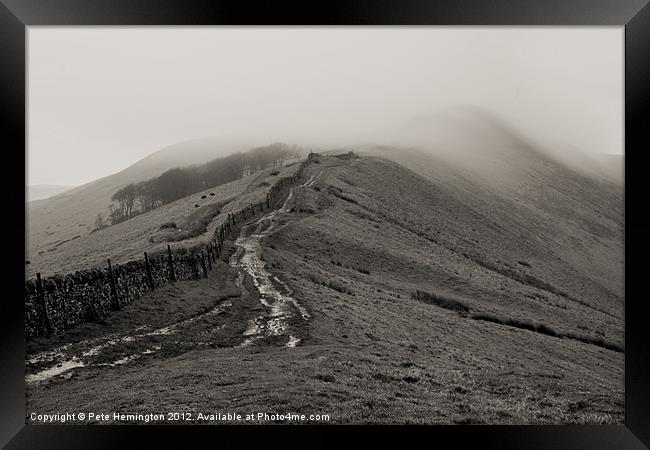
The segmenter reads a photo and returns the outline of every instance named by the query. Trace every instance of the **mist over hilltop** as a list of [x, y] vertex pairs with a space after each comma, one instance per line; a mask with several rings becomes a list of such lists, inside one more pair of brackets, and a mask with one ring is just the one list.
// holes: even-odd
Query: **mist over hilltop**
[[427, 114], [420, 114], [407, 121], [387, 141], [392, 145], [398, 147], [414, 147], [448, 161], [452, 164], [467, 168], [485, 179], [497, 178], [505, 174], [499, 170], [498, 163], [511, 165], [518, 161], [527, 165], [531, 159], [549, 159], [587, 176], [602, 178], [620, 185], [623, 180], [622, 155], [591, 152], [568, 145], [561, 145], [533, 137], [520, 127], [516, 126], [493, 111], [474, 105], [459, 105]]
[[495, 112], [546, 148], [571, 147], [590, 153], [622, 153], [622, 30], [606, 29], [480, 28], [349, 28], [325, 27], [313, 29], [290, 28], [198, 29], [29, 29], [29, 176], [32, 184], [80, 185], [121, 170], [174, 142], [184, 142], [182, 151], [189, 153], [190, 140], [207, 136], [233, 136], [262, 146], [271, 142], [337, 146], [361, 141], [383, 143], [414, 116], [431, 114], [457, 105], [470, 104]]

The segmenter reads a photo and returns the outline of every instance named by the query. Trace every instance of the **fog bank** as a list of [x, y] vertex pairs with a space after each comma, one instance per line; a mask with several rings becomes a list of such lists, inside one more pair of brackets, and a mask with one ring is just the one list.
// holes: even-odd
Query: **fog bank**
[[122, 28], [77, 28], [29, 27], [28, 34], [28, 183], [78, 185], [120, 170], [158, 150], [181, 141], [208, 136], [236, 136], [250, 141], [337, 145], [360, 141], [393, 142], [415, 118], [463, 105], [471, 105], [493, 112], [545, 147], [600, 153], [622, 153], [623, 116], [623, 28], [573, 28], [349, 27], [284, 28], [280, 27]]

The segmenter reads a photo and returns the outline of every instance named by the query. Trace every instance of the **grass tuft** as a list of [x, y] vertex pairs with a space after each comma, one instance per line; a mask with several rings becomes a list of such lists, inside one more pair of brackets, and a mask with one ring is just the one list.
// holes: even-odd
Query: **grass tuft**
[[412, 298], [424, 303], [436, 305], [436, 306], [454, 311], [465, 313], [469, 312], [470, 310], [469, 306], [461, 299], [448, 295], [444, 295], [437, 293], [433, 293], [417, 290], [411, 294]]
[[503, 318], [487, 313], [472, 314], [471, 319], [485, 321], [527, 330], [554, 337], [575, 340], [584, 343], [596, 346], [617, 352], [624, 353], [624, 347], [615, 343], [607, 341], [601, 337], [596, 338], [591, 336], [569, 332], [560, 332], [555, 330], [546, 324], [530, 321], [523, 319]]
[[488, 313], [476, 313], [471, 316], [472, 319], [490, 322], [527, 330], [555, 337], [559, 336], [558, 332], [547, 325], [522, 319], [504, 318]]
[[335, 260], [330, 260], [331, 263], [339, 267], [358, 271], [359, 272], [367, 275], [371, 274], [367, 267], [364, 266], [364, 267], [351, 264], [342, 263], [341, 261]]

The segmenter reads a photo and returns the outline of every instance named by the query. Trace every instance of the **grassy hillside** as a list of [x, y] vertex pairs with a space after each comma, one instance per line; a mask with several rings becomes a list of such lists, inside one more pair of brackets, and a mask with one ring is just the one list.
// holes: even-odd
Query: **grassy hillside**
[[[569, 228], [561, 214], [548, 212], [542, 218], [540, 210], [494, 208], [501, 215], [510, 215], [508, 223], [498, 222], [495, 210], [491, 215], [459, 201], [456, 192], [448, 186], [444, 188], [394, 163], [379, 159], [363, 158], [344, 163], [332, 158], [324, 159], [321, 167], [325, 167], [312, 190], [305, 190], [297, 197], [297, 211], [313, 211], [275, 237], [281, 240], [267, 250], [268, 258], [278, 257], [278, 265], [290, 264], [312, 288], [316, 280], [340, 281], [343, 292], [354, 290], [354, 283], [362, 283], [364, 292], [372, 286], [407, 297], [416, 290], [460, 296], [472, 310], [545, 323], [559, 330], [586, 333], [594, 337], [602, 336], [621, 345], [623, 341], [623, 295], [620, 289], [623, 267], [617, 263], [622, 258], [621, 225], [593, 219], [574, 207], [571, 217], [575, 222], [574, 229]], [[574, 258], [566, 258], [568, 251], [562, 243], [573, 239]], [[273, 246], [301, 256], [284, 258], [280, 250], [276, 256]], [[593, 259], [595, 243], [601, 243], [600, 260]], [[558, 202], [554, 211], [567, 211], [570, 205]], [[608, 272], [596, 277], [595, 271]], [[608, 266], [599, 261], [610, 261]]]
[[[558, 285], [565, 281], [576, 283], [574, 273], [580, 273], [582, 282], [575, 290], [598, 289], [607, 291], [610, 299], [616, 298], [622, 303], [623, 283], [623, 187], [605, 179], [588, 177], [571, 170], [531, 148], [518, 153], [514, 149], [500, 157], [493, 156], [493, 177], [481, 178], [481, 174], [419, 150], [388, 147], [368, 147], [368, 153], [385, 155], [414, 171], [481, 217], [478, 223], [472, 222], [468, 228], [463, 228], [463, 235], [487, 228], [493, 234], [484, 236], [483, 245], [488, 245], [497, 253], [505, 251], [504, 246], [513, 255], [509, 262], [540, 258], [552, 258], [546, 265]], [[536, 270], [546, 270], [543, 264], [537, 264]]]
[[146, 157], [120, 172], [71, 189], [47, 199], [30, 202], [27, 206], [26, 257], [37, 259], [38, 252], [46, 252], [59, 243], [89, 234], [95, 226], [94, 222], [98, 213], [106, 214], [112, 195], [127, 184], [142, 181], [159, 175], [170, 168], [202, 163], [224, 155], [253, 148], [258, 143], [249, 139], [242, 139], [231, 137], [212, 137], [181, 142], [162, 149]]
[[26, 200], [27, 202], [48, 198], [66, 191], [73, 188], [73, 186], [67, 186], [47, 184], [43, 184], [41, 185], [32, 185], [26, 186]]
[[[229, 211], [239, 210], [242, 206], [265, 199], [269, 188], [275, 179], [295, 170], [295, 165], [277, 169], [268, 169], [226, 184], [197, 193], [104, 229], [89, 233], [78, 231], [71, 238], [53, 241], [35, 248], [29, 256], [28, 276], [34, 276], [38, 272], [45, 276], [57, 273], [67, 273], [99, 265], [104, 266], [108, 257], [116, 264], [132, 259], [142, 259], [144, 250], [150, 253], [166, 249], [167, 244], [174, 246], [191, 246], [199, 241], [208, 239], [216, 227], [221, 224]], [[53, 231], [65, 227], [66, 221], [61, 224], [53, 223], [46, 228], [46, 234], [52, 230], [52, 238], [60, 236]], [[168, 227], [170, 223], [174, 223], [174, 229]]]
[[[553, 173], [561, 168], [530, 160], [526, 190], [512, 179], [495, 186], [439, 162], [419, 160], [417, 173], [389, 160], [373, 157], [353, 159], [322, 157], [308, 166], [304, 184], [295, 190], [282, 212], [268, 216], [273, 232], [260, 238], [265, 269], [308, 313], [308, 319], [286, 324], [300, 331], [301, 342], [296, 348], [281, 347], [271, 341], [240, 348], [249, 335], [245, 325], [262, 313], [277, 320], [264, 306], [264, 293], [258, 290], [260, 280], [235, 270], [238, 254], [208, 279], [175, 286], [129, 305], [106, 324], [90, 324], [39, 346], [76, 342], [67, 352], [85, 352], [95, 359], [85, 368], [28, 387], [28, 409], [49, 412], [80, 409], [123, 410], [249, 411], [329, 414], [336, 423], [621, 423], [623, 419], [624, 383], [622, 265], [621, 216], [608, 209], [616, 196], [609, 186], [567, 173], [557, 179]], [[132, 363], [103, 367], [98, 366], [123, 356], [139, 355]], [[173, 333], [141, 333], [174, 323]], [[262, 228], [266, 222], [258, 221], [242, 231], [244, 236]], [[99, 336], [110, 340], [100, 351], [91, 351]], [[550, 191], [548, 177], [555, 181]]]

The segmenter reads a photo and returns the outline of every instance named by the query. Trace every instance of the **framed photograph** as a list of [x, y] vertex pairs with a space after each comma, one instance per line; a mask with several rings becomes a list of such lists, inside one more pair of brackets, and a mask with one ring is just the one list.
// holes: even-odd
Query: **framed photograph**
[[650, 443], [649, 345], [645, 274], [649, 249], [646, 193], [650, 12], [646, 1], [353, 2], [317, 5], [253, 5], [216, 1], [0, 0], [1, 80], [6, 166], [5, 197], [9, 292], [3, 305], [1, 442], [8, 448], [123, 448], [137, 445], [183, 447], [197, 439], [239, 439], [250, 431], [303, 439], [335, 429], [415, 433], [459, 447], [513, 449], [645, 449]]

